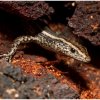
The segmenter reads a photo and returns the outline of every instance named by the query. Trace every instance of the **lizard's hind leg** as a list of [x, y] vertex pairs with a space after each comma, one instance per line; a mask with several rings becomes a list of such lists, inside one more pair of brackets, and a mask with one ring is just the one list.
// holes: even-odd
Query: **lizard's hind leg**
[[9, 52], [6, 54], [4, 54], [0, 55], [0, 58], [4, 58], [9, 62], [11, 62], [11, 60], [13, 56], [17, 50], [19, 45], [22, 43], [29, 43], [29, 42], [37, 40], [37, 38], [32, 36], [23, 36], [19, 37], [15, 39], [13, 45], [12, 43], [12, 47], [10, 51], [11, 52]]

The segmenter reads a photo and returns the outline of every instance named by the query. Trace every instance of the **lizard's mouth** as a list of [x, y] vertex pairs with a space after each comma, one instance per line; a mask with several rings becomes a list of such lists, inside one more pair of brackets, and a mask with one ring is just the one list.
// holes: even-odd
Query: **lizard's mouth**
[[91, 59], [88, 55], [88, 57], [85, 57], [84, 62], [88, 62], [87, 63], [91, 61]]
[[89, 63], [91, 60], [91, 59], [92, 58], [88, 57], [86, 58]]
[[89, 63], [91, 60], [90, 56], [85, 56], [87, 57], [79, 58], [75, 58], [76, 60], [81, 61], [87, 63]]

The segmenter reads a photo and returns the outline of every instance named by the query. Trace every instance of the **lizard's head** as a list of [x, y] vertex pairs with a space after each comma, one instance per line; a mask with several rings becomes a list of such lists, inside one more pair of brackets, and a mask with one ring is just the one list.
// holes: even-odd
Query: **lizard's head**
[[[77, 43], [75, 43], [67, 42], [66, 47], [66, 48], [63, 53], [67, 53], [65, 54], [68, 55], [80, 61], [85, 62], [90, 62], [91, 60], [91, 59], [88, 53], [86, 48], [83, 46]], [[65, 52], [65, 50], [66, 50], [66, 51]]]
[[50, 49], [55, 52], [55, 51], [71, 57], [73, 57], [73, 58], [83, 62], [89, 62], [91, 60], [89, 55], [85, 47], [78, 43], [79, 42], [73, 41], [73, 39], [69, 41], [69, 40], [63, 37], [54, 35], [52, 32], [42, 31], [42, 32], [40, 35], [39, 33], [38, 40], [43, 44], [41, 45], [48, 49]]
[[69, 53], [70, 52], [72, 56], [73, 57], [78, 60], [81, 61], [85, 62], [89, 62], [91, 59], [85, 47], [80, 50], [80, 49], [76, 47], [74, 48], [70, 48], [70, 49]]

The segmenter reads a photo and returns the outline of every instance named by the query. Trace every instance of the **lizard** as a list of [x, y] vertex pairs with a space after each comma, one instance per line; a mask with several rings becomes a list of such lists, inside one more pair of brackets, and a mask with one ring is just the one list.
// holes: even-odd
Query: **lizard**
[[45, 27], [47, 28], [44, 28], [41, 32], [34, 36], [21, 36], [15, 39], [13, 45], [12, 43], [12, 47], [10, 51], [11, 52], [9, 52], [6, 54], [4, 54], [0, 55], [0, 58], [5, 57], [8, 62], [11, 62], [11, 60], [13, 56], [17, 50], [19, 45], [22, 43], [36, 42], [38, 44], [44, 48], [54, 52], [57, 53], [63, 54], [63, 55], [72, 57], [73, 58], [80, 61], [85, 62], [90, 62], [91, 60], [91, 59], [86, 48], [82, 45], [75, 41], [74, 42], [71, 40], [66, 39], [66, 38], [59, 35], [56, 35], [54, 31], [52, 31], [49, 27]]

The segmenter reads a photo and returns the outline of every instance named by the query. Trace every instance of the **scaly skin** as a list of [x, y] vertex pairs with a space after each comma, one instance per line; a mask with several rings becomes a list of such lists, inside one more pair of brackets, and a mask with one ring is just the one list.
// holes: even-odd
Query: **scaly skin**
[[73, 58], [83, 62], [89, 62], [91, 60], [86, 49], [86, 48], [79, 44], [79, 46], [77, 45], [75, 45], [76, 42], [74, 43], [71, 42], [66, 40], [63, 38], [59, 37], [53, 34], [55, 33], [50, 30], [44, 30], [36, 36], [35, 37], [31, 36], [23, 36], [19, 37], [15, 40], [13, 45], [11, 51], [7, 54], [0, 55], [0, 57], [5, 57], [7, 61], [8, 60], [10, 63], [11, 61], [11, 59], [15, 53], [18, 48], [18, 46], [22, 43], [24, 43], [33, 42], [31, 41], [35, 42], [46, 49], [50, 50], [57, 53], [60, 53], [67, 56], [73, 57]]

